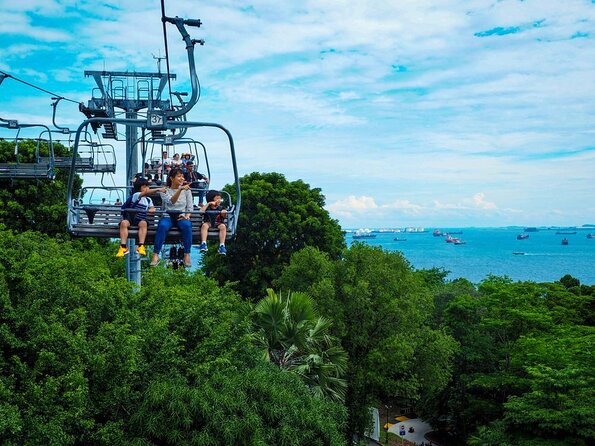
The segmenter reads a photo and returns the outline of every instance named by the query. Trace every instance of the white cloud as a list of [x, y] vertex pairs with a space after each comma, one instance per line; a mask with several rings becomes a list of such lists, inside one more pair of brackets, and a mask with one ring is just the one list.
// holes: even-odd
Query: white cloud
[[342, 92], [339, 94], [339, 98], [342, 100], [348, 100], [359, 99], [363, 98], [357, 93], [353, 91], [350, 91], [346, 92]]
[[386, 227], [404, 227], [410, 225], [428, 226], [428, 222], [434, 222], [438, 221], [443, 225], [459, 226], [464, 225], [475, 225], [488, 218], [503, 225], [512, 224], [520, 224], [518, 218], [526, 218], [525, 213], [514, 208], [499, 209], [495, 203], [487, 201], [484, 193], [479, 192], [470, 197], [461, 197], [455, 202], [446, 202], [433, 198], [424, 203], [415, 203], [405, 199], [396, 199], [392, 201], [385, 201], [366, 196], [350, 196], [337, 200], [326, 207], [335, 218], [339, 218], [347, 228], [365, 224]]
[[397, 210], [401, 211], [406, 214], [411, 215], [418, 215], [424, 212], [424, 207], [420, 205], [412, 203], [408, 200], [399, 199], [387, 204], [383, 205], [382, 208], [389, 210]]
[[0, 24], [0, 35], [10, 35], [8, 34], [18, 35], [44, 42], [64, 42], [69, 40], [72, 38], [68, 32], [58, 29], [54, 29], [44, 26], [37, 26], [33, 24], [29, 18], [22, 14], [10, 13], [3, 14], [2, 20]]
[[496, 204], [492, 202], [489, 202], [485, 200], [485, 194], [481, 192], [477, 192], [472, 198], [472, 202], [474, 206], [479, 208], [481, 209], [492, 210], [496, 210], [497, 208]]
[[440, 210], [460, 210], [467, 209], [467, 207], [462, 204], [458, 203], [459, 204], [447, 203], [443, 203], [438, 200], [434, 200], [434, 205], [435, 209]]
[[358, 213], [367, 212], [371, 210], [378, 209], [378, 206], [375, 202], [374, 198], [366, 196], [362, 196], [358, 197], [352, 195], [344, 199], [335, 202], [326, 207], [334, 212], [345, 213]]

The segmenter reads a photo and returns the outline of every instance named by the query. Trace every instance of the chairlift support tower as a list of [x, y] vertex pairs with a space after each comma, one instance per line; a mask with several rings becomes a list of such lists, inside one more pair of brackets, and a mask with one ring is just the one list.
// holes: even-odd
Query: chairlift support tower
[[[121, 109], [125, 111], [127, 120], [137, 120], [139, 110], [146, 109], [150, 111], [160, 110], [164, 111], [171, 108], [170, 100], [162, 100], [162, 92], [170, 79], [176, 79], [176, 74], [141, 72], [103, 71], [88, 71], [84, 72], [85, 77], [93, 77], [97, 85], [92, 94], [87, 107], [81, 107], [81, 111], [89, 118], [98, 117], [115, 118], [115, 109]], [[138, 126], [132, 125], [126, 125], [126, 184], [130, 184], [135, 174], [139, 172], [138, 165]], [[140, 285], [141, 281], [140, 268], [140, 258], [136, 253], [135, 246], [136, 242], [132, 237], [129, 241], [131, 255], [127, 255], [126, 268], [127, 279]], [[94, 130], [103, 125], [105, 130], [104, 137], [117, 139], [117, 129], [115, 123], [106, 122], [96, 124]]]

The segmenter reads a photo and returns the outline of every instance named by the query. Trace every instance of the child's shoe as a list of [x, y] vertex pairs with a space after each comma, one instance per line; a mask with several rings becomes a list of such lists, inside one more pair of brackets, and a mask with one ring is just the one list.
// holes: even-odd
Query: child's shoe
[[208, 250], [207, 244], [206, 242], [202, 242], [199, 248], [200, 251], [203, 252], [207, 252]]
[[139, 255], [144, 257], [145, 256], [147, 255], [146, 250], [144, 245], [139, 245], [136, 249], [136, 251]]
[[222, 255], [226, 255], [226, 247], [224, 245], [220, 245], [218, 249], [218, 254]]
[[115, 256], [116, 258], [120, 258], [125, 256], [125, 255], [129, 254], [129, 248], [120, 246], [116, 255]]

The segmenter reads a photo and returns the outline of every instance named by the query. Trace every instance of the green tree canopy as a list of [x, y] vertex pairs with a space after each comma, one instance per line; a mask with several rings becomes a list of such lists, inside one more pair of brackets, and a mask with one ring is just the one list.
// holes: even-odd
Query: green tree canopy
[[[0, 179], [0, 222], [8, 228], [20, 231], [33, 230], [53, 235], [66, 232], [68, 169], [56, 170], [56, 176], [54, 180], [44, 179], [14, 180], [7, 178]], [[19, 162], [34, 163], [37, 147], [37, 142], [33, 140], [19, 141]], [[0, 141], [0, 162], [12, 162], [14, 158], [14, 142], [8, 141]], [[70, 152], [68, 148], [57, 142], [54, 146], [55, 156], [69, 156]], [[40, 154], [48, 157], [47, 143], [41, 143]], [[77, 176], [74, 183], [75, 193], [79, 190], [82, 183], [81, 179]]]
[[437, 395], [447, 383], [450, 376], [451, 362], [456, 346], [452, 338], [441, 331], [433, 329], [429, 323], [433, 309], [432, 295], [422, 279], [413, 270], [400, 253], [386, 251], [355, 242], [338, 261], [330, 259], [328, 255], [313, 248], [307, 248], [294, 254], [291, 261], [275, 285], [284, 290], [291, 289], [305, 291], [313, 297], [321, 314], [334, 320], [335, 332], [349, 356], [347, 379], [348, 383], [347, 401], [349, 413], [348, 438], [353, 434], [362, 435], [369, 423], [369, 407], [381, 400], [393, 400], [417, 401], [423, 396]]
[[595, 438], [595, 370], [595, 361], [592, 353], [595, 347], [595, 331], [593, 327], [570, 326], [553, 329], [551, 333], [537, 333], [517, 340], [513, 361], [519, 370], [518, 377], [527, 387], [518, 395], [510, 396], [504, 404], [504, 414], [502, 418], [479, 428], [478, 434], [472, 437], [472, 443], [488, 446], [512, 445], [529, 446], [540, 444], [585, 446], [592, 443]]
[[[266, 289], [271, 287], [273, 280], [279, 277], [284, 266], [288, 264], [291, 254], [307, 246], [314, 246], [334, 258], [338, 257], [346, 244], [340, 227], [336, 221], [332, 219], [324, 208], [324, 197], [318, 188], [313, 189], [301, 180], [289, 182], [281, 173], [255, 173], [241, 177], [242, 202], [237, 239], [229, 245], [227, 257], [223, 258], [210, 253], [204, 257], [204, 269], [207, 274], [222, 283], [227, 281], [236, 282], [235, 287], [243, 297], [255, 300], [266, 294]], [[225, 188], [233, 195], [234, 189], [229, 186]]]
[[594, 364], [592, 353], [594, 340], [592, 326], [588, 326], [593, 299], [590, 294], [583, 293], [570, 276], [559, 282], [549, 283], [515, 282], [499, 277], [488, 277], [471, 295], [463, 289], [447, 305], [444, 315], [444, 321], [448, 329], [461, 344], [461, 349], [457, 357], [452, 381], [440, 399], [447, 402], [437, 416], [450, 420], [462, 440], [469, 439], [471, 444], [486, 445], [587, 444], [595, 438], [593, 395]]
[[330, 320], [318, 316], [314, 308], [312, 299], [307, 294], [300, 292], [288, 292], [284, 295], [278, 295], [269, 288], [268, 295], [255, 306], [255, 321], [266, 358], [279, 367], [297, 373], [315, 394], [328, 397], [334, 400], [344, 401], [346, 384], [344, 378], [347, 362], [346, 354], [336, 339], [330, 335], [329, 331], [332, 324]]
[[112, 252], [91, 240], [63, 242], [32, 232], [16, 235], [2, 230], [0, 237], [0, 443], [7, 446], [38, 445], [115, 445], [263, 445], [276, 444], [315, 445], [343, 445], [345, 411], [341, 405], [324, 398], [316, 398], [296, 375], [287, 373], [260, 359], [250, 319], [251, 306], [228, 288], [222, 288], [199, 272], [194, 274], [157, 268], [145, 273], [142, 291], [136, 292], [122, 276], [121, 262], [114, 262]]

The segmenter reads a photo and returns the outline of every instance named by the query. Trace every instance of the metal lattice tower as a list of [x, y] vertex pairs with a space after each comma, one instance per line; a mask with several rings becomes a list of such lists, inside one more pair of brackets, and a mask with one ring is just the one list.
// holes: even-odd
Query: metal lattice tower
[[[85, 77], [93, 77], [97, 85], [93, 90], [92, 96], [86, 107], [81, 103], [80, 110], [89, 118], [115, 118], [115, 109], [120, 109], [124, 111], [127, 119], [137, 119], [139, 110], [146, 109], [150, 112], [164, 112], [172, 109], [171, 101], [162, 99], [162, 92], [170, 79], [177, 79], [175, 74], [136, 72], [98, 71], [84, 71]], [[131, 184], [133, 177], [138, 171], [138, 126], [126, 125], [126, 184]], [[141, 281], [140, 268], [140, 258], [136, 253], [134, 239], [129, 239], [130, 253], [126, 262], [127, 279], [140, 285]], [[117, 139], [117, 129], [115, 123], [105, 122], [91, 124], [95, 133], [102, 126], [104, 130], [103, 137], [109, 139]]]

